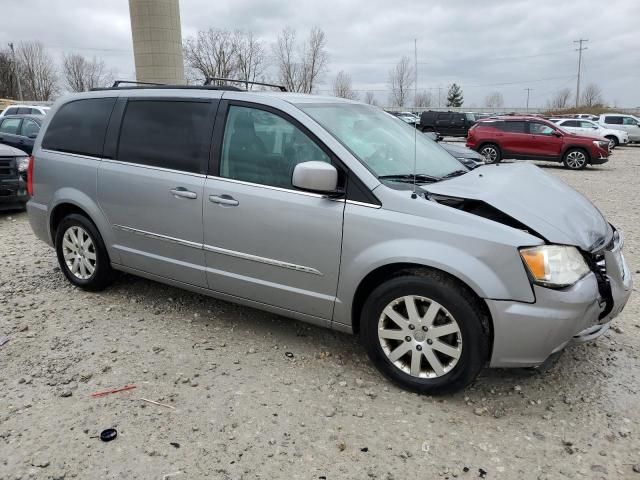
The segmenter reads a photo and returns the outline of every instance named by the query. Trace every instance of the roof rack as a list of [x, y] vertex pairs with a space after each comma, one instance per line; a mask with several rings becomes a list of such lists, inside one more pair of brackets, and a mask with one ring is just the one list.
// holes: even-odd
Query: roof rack
[[213, 82], [230, 82], [243, 84], [248, 85], [248, 84], [255, 85], [271, 87], [279, 89], [282, 92], [288, 92], [285, 86], [259, 82], [242, 80], [238, 79], [234, 79], [213, 77], [206, 77], [205, 79], [204, 86], [208, 86], [213, 85]]
[[144, 85], [155, 86], [166, 85], [166, 84], [151, 82], [132, 81], [124, 80], [115, 80], [111, 88], [117, 88], [122, 84]]
[[214, 85], [176, 85], [159, 83], [123, 80], [115, 80], [111, 87], [102, 87], [92, 88], [91, 91], [105, 91], [112, 90], [135, 89], [173, 89], [196, 90], [215, 90], [238, 91], [243, 91], [243, 89], [234, 86], [226, 85], [222, 85], [218, 86]]

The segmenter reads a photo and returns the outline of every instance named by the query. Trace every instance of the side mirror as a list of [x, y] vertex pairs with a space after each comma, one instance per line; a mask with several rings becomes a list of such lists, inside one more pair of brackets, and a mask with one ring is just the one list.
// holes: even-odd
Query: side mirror
[[556, 130], [556, 131], [553, 132], [552, 135], [557, 137], [559, 138], [563, 136], [564, 135], [560, 132]]
[[337, 193], [338, 175], [337, 169], [332, 165], [328, 163], [320, 161], [308, 161], [296, 165], [293, 172], [292, 179], [292, 185], [303, 190], [319, 193]]

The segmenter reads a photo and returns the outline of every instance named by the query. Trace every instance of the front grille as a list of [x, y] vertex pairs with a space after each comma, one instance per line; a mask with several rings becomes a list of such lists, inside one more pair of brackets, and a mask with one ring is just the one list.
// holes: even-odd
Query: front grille
[[0, 157], [0, 177], [7, 177], [16, 175], [15, 168], [15, 161], [13, 157], [9, 158], [4, 158]]

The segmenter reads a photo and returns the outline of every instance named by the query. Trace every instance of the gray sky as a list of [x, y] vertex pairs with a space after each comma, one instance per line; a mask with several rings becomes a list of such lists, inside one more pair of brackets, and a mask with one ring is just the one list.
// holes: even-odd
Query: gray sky
[[[183, 37], [192, 35], [200, 29], [219, 28], [251, 30], [270, 46], [285, 25], [296, 28], [300, 37], [312, 26], [320, 26], [327, 34], [330, 64], [320, 89], [322, 93], [330, 91], [332, 79], [340, 69], [352, 75], [354, 88], [359, 91], [374, 91], [381, 102], [386, 103], [388, 70], [405, 54], [413, 60], [414, 37], [418, 39], [418, 89], [430, 89], [437, 103], [438, 87], [442, 87], [442, 97], [451, 81], [463, 86], [466, 107], [483, 106], [485, 97], [493, 91], [502, 92], [506, 106], [524, 106], [527, 86], [531, 88], [531, 106], [542, 106], [554, 92], [564, 87], [576, 88], [577, 54], [573, 40], [589, 38], [583, 57], [583, 85], [593, 82], [600, 86], [607, 102], [623, 107], [640, 107], [640, 0], [583, 0], [577, 1], [521, 0], [396, 1], [382, 0], [180, 0]], [[0, 43], [41, 40], [59, 62], [64, 51], [102, 57], [118, 78], [133, 78], [134, 70], [127, 0], [0, 0], [4, 20], [0, 32]]]

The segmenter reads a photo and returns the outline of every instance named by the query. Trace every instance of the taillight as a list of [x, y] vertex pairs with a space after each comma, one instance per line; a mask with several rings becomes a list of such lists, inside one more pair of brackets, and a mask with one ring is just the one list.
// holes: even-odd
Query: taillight
[[27, 171], [27, 189], [29, 196], [33, 197], [34, 193], [33, 182], [33, 175], [35, 159], [33, 155], [29, 156], [29, 161]]

